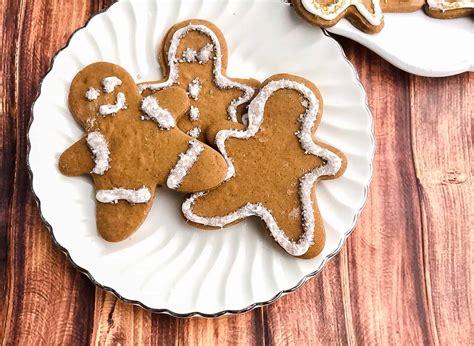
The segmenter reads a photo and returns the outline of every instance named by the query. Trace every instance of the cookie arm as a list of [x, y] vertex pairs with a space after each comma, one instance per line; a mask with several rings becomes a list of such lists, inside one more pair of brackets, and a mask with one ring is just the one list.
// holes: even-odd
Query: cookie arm
[[59, 160], [59, 168], [62, 173], [67, 176], [79, 176], [84, 175], [89, 173], [93, 170], [94, 166], [94, 162], [85, 137], [78, 141], [66, 150], [61, 156]]
[[185, 193], [193, 193], [211, 189], [219, 185], [224, 181], [227, 171], [227, 165], [223, 157], [216, 151], [206, 145], [199, 143], [202, 145], [203, 149], [196, 161], [182, 181], [180, 185], [176, 190]]
[[180, 118], [183, 114], [187, 112], [190, 106], [189, 98], [186, 92], [182, 89], [178, 87], [170, 87], [170, 88], [159, 91], [151, 95], [159, 102], [160, 106], [166, 109], [171, 112], [175, 119]]

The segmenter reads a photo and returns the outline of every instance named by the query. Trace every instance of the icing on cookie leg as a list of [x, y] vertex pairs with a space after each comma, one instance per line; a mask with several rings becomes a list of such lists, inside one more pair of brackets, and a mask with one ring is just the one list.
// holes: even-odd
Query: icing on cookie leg
[[186, 90], [189, 96], [192, 110], [189, 117], [179, 118], [178, 127], [186, 132], [198, 126], [201, 130], [200, 140], [205, 140], [205, 136], [208, 126], [217, 121], [227, 119], [237, 122], [245, 106], [253, 96], [258, 82], [251, 79], [235, 79], [227, 77], [225, 73], [227, 65], [227, 46], [223, 36], [219, 29], [211, 23], [200, 20], [188, 20], [172, 27], [165, 38], [161, 53], [161, 65], [167, 76], [163, 81], [138, 85], [145, 96], [152, 91], [160, 90], [172, 86], [177, 86]]
[[136, 189], [114, 188], [110, 190], [98, 190], [96, 194], [96, 199], [101, 203], [106, 203], [117, 204], [119, 201], [124, 200], [131, 204], [139, 204], [148, 203], [152, 196], [149, 188], [144, 186], [142, 188]]
[[314, 197], [314, 186], [320, 178], [334, 178], [342, 174], [346, 166], [343, 154], [327, 146], [314, 142], [313, 135], [320, 121], [321, 107], [319, 92], [310, 82], [294, 76], [282, 75], [270, 78], [249, 106], [249, 124], [246, 130], [229, 129], [218, 132], [215, 137], [215, 143], [225, 158], [228, 165], [226, 182], [206, 194], [202, 193], [193, 195], [184, 202], [182, 208], [184, 216], [193, 223], [214, 228], [221, 228], [251, 216], [257, 216], [263, 221], [278, 244], [293, 256], [315, 257], [321, 250], [324, 243], [324, 230]]

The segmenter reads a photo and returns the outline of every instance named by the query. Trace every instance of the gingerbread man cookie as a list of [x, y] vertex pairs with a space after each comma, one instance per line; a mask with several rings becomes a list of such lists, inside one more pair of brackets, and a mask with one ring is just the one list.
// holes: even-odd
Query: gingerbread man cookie
[[327, 145], [315, 142], [314, 133], [319, 124], [322, 111], [322, 100], [317, 88], [310, 82], [301, 78], [289, 75], [277, 75], [268, 79], [249, 106], [248, 119], [248, 127], [233, 125], [233, 129], [221, 130], [225, 124], [215, 124], [208, 132], [209, 140], [214, 142], [224, 156], [228, 164], [226, 182], [209, 192], [194, 194], [183, 203], [182, 210], [184, 215], [191, 223], [206, 228], [222, 228], [240, 221], [251, 216], [256, 216], [261, 219], [277, 243], [291, 255], [312, 258], [319, 254], [323, 248], [325, 239], [323, 222], [319, 213], [314, 191], [316, 182], [321, 179], [332, 179], [341, 176], [346, 166], [345, 157], [341, 152]]
[[181, 192], [190, 193], [213, 188], [224, 180], [227, 169], [226, 162], [218, 152], [190, 137], [177, 128], [175, 120], [189, 109], [188, 95], [180, 88], [173, 87], [145, 97], [141, 96], [135, 83], [129, 74], [118, 65], [102, 62], [89, 65], [77, 74], [72, 83], [69, 95], [69, 107], [73, 116], [85, 130], [87, 134], [63, 153], [60, 158], [59, 167], [62, 173], [68, 176], [91, 174], [96, 191], [97, 207], [96, 211], [98, 231], [104, 239], [113, 242], [124, 240], [132, 234], [144, 221], [152, 205], [157, 186], [165, 186]]
[[435, 18], [444, 19], [448, 19], [461, 17], [470, 15], [474, 15], [474, 1], [470, 0], [427, 0], [426, 4], [424, 8], [425, 12], [430, 16]]
[[161, 71], [164, 71], [165, 77], [162, 81], [140, 84], [139, 88], [143, 91], [143, 95], [147, 95], [151, 92], [174, 86], [180, 87], [188, 93], [191, 105], [187, 116], [180, 118], [178, 124], [180, 129], [203, 141], [206, 139], [205, 133], [211, 124], [227, 119], [237, 123], [260, 82], [252, 79], [237, 79], [226, 77], [228, 58], [227, 44], [221, 31], [212, 23], [202, 20], [187, 20], [172, 27], [167, 34], [161, 47], [160, 56]]

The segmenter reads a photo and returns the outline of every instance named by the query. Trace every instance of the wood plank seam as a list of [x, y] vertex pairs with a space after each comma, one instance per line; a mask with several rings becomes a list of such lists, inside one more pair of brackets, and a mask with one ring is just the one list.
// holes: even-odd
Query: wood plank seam
[[420, 185], [419, 176], [415, 159], [416, 155], [414, 150], [413, 135], [414, 137], [413, 124], [415, 115], [413, 109], [413, 98], [414, 90], [411, 90], [413, 76], [409, 75], [409, 81], [408, 95], [407, 99], [409, 103], [410, 116], [409, 129], [410, 137], [409, 135], [410, 145], [410, 160], [415, 178], [418, 207], [419, 209], [419, 218], [421, 237], [421, 263], [423, 267], [423, 278], [425, 299], [426, 299], [428, 311], [426, 312], [428, 317], [430, 328], [430, 333], [435, 345], [439, 345], [439, 339], [436, 326], [436, 321], [432, 304], [431, 285], [429, 278], [429, 266], [427, 263], [426, 235], [424, 229], [423, 213], [424, 211], [422, 200], [423, 196], [420, 190]]

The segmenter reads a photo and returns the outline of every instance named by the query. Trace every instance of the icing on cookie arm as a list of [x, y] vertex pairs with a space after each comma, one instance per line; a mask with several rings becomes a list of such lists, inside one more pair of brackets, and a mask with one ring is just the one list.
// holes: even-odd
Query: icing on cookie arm
[[186, 151], [179, 153], [177, 162], [170, 171], [166, 183], [168, 188], [185, 193], [192, 193], [207, 190], [216, 186], [225, 179], [225, 169], [221, 170], [222, 174], [209, 175], [210, 167], [227, 167], [223, 157], [214, 150], [193, 138], [189, 137], [189, 145]]
[[78, 141], [66, 150], [61, 156], [59, 162], [59, 168], [62, 173], [67, 176], [79, 176], [88, 174], [94, 169], [95, 165], [91, 152], [87, 143], [86, 136]]

